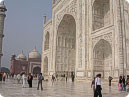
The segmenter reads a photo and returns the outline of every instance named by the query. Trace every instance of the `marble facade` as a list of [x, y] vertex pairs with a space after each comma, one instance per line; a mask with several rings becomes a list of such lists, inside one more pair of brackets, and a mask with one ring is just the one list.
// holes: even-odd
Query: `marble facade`
[[121, 75], [125, 75], [129, 74], [129, 61], [128, 63], [129, 53], [128, 49], [129, 47], [129, 5], [127, 1], [123, 0], [57, 0], [53, 0], [52, 9], [52, 19], [46, 22], [46, 16], [45, 18], [43, 36], [42, 59], [42, 71], [45, 75], [49, 76], [55, 73], [59, 75], [66, 74], [66, 73], [71, 74], [71, 71], [75, 73], [76, 78], [86, 79], [87, 78], [93, 78], [96, 74], [101, 73], [105, 79], [111, 76], [117, 79]]

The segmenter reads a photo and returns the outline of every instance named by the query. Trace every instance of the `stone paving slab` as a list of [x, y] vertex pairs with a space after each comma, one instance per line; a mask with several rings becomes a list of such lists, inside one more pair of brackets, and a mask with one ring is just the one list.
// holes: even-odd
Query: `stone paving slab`
[[[22, 88], [22, 84], [17, 84], [17, 82], [13, 80], [6, 80], [6, 82], [4, 83], [0, 83], [0, 94], [4, 96], [5, 97], [93, 97], [93, 92], [91, 88], [91, 83], [89, 82], [75, 82], [73, 83], [70, 81], [66, 83], [67, 82], [61, 81], [55, 82], [52, 86], [52, 83], [50, 82], [43, 82], [43, 86], [44, 90], [43, 91], [39, 90], [37, 90], [37, 82], [35, 79], [33, 82], [33, 88], [28, 88], [28, 84], [26, 84], [26, 88]], [[103, 85], [102, 89], [103, 87], [102, 94], [103, 92], [103, 97], [127, 97], [125, 96], [129, 93], [125, 92], [119, 92], [117, 88], [117, 83], [113, 83], [112, 86], [112, 88], [109, 88], [108, 83], [109, 82], [103, 82], [102, 87]]]

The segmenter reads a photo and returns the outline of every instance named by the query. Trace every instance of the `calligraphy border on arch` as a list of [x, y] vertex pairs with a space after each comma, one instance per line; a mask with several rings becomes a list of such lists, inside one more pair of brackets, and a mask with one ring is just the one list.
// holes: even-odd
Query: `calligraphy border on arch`
[[[72, 15], [76, 21], [77, 15], [77, 0], [74, 0], [69, 4], [60, 12], [56, 15], [56, 27], [58, 30], [58, 27], [64, 16], [66, 14]], [[67, 0], [63, 0], [65, 1]], [[61, 7], [62, 7], [62, 6], [61, 5]]]

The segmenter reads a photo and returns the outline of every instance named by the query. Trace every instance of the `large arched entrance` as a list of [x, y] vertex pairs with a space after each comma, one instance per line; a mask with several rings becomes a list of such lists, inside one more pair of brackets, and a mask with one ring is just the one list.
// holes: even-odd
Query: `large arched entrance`
[[93, 55], [94, 53], [93, 59], [94, 57], [93, 62], [94, 77], [95, 76], [97, 75], [95, 74], [101, 73], [103, 77], [107, 77], [111, 74], [112, 64], [112, 50], [111, 46], [109, 42], [103, 39], [101, 39], [95, 46], [93, 52], [94, 52]]
[[34, 67], [33, 70], [33, 74], [35, 74], [36, 75], [41, 73], [41, 68], [37, 66], [38, 67]]
[[71, 74], [71, 72], [75, 72], [76, 51], [76, 25], [74, 17], [71, 15], [67, 15], [69, 14], [65, 15], [64, 16], [61, 22], [58, 27], [57, 35], [57, 39], [56, 42], [57, 40], [56, 44], [57, 42], [56, 49], [56, 72], [58, 75]]
[[48, 59], [47, 55], [44, 59], [44, 67], [43, 72], [44, 70], [44, 75], [48, 75]]

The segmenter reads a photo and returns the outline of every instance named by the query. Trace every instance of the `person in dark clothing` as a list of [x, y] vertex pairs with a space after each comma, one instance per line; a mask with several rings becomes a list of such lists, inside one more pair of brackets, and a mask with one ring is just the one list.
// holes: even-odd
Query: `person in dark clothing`
[[75, 76], [73, 72], [71, 74], [72, 82], [74, 82], [74, 80]]
[[67, 83], [68, 77], [68, 72], [66, 72], [66, 76], [65, 77]]
[[120, 91], [122, 91], [122, 76], [119, 77], [118, 89]]
[[43, 78], [42, 74], [41, 72], [38, 78], [38, 85], [37, 90], [39, 90], [39, 86], [41, 83], [41, 90], [43, 90], [42, 83], [43, 79], [44, 81], [44, 76]]
[[122, 87], [123, 91], [126, 91], [126, 85], [125, 76], [123, 76], [122, 83]]
[[0, 71], [0, 81], [2, 81], [2, 73]]
[[122, 84], [122, 76], [120, 76], [119, 83]]
[[32, 77], [31, 73], [29, 73], [28, 78], [29, 89], [30, 88], [32, 88], [32, 84], [33, 76]]
[[52, 79], [52, 85], [53, 85], [55, 80], [56, 80], [54, 75], [53, 73], [52, 77], [51, 81]]
[[126, 84], [127, 88], [127, 92], [129, 92], [129, 75], [127, 75]]
[[93, 86], [94, 97], [95, 97], [95, 79], [97, 77], [94, 77], [94, 80], [93, 78], [91, 85], [91, 89]]
[[111, 82], [113, 78], [110, 76], [109, 77], [109, 86], [111, 86]]

